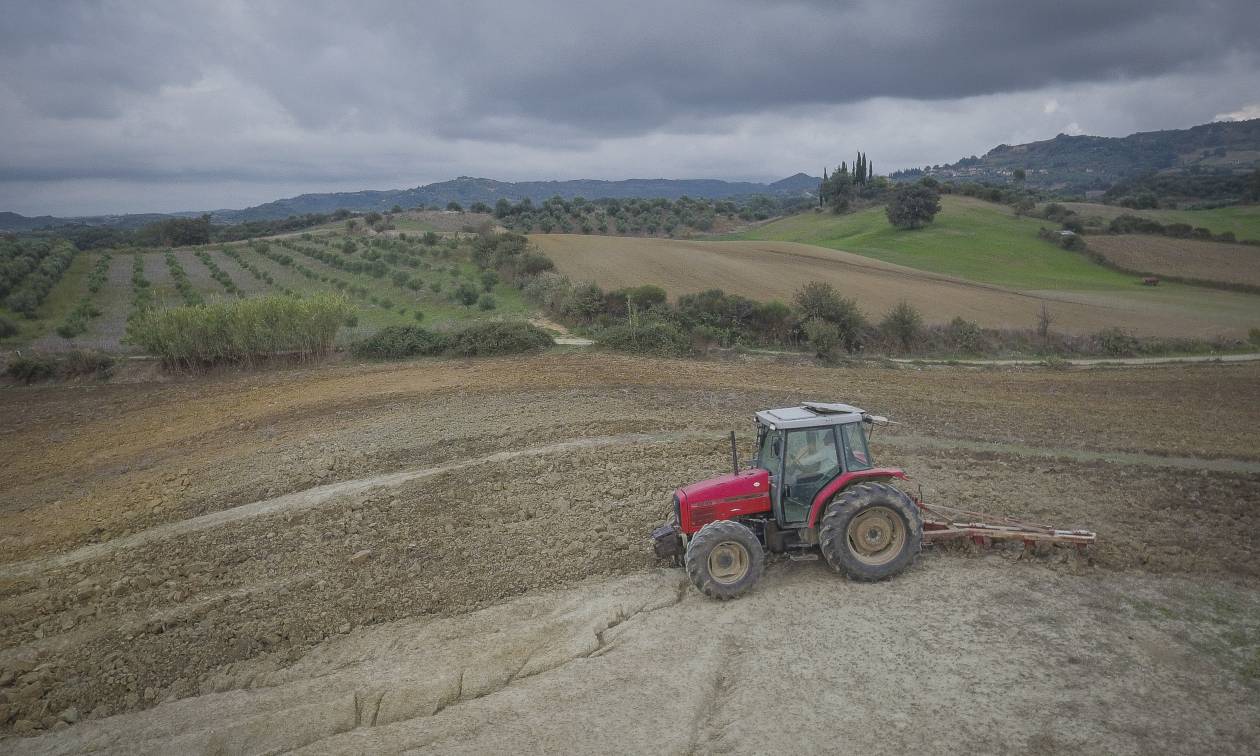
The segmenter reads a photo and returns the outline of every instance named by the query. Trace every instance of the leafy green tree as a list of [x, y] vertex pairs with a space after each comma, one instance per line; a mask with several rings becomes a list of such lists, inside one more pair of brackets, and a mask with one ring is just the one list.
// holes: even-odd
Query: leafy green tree
[[889, 221], [894, 227], [904, 230], [921, 228], [931, 222], [940, 209], [940, 196], [938, 191], [922, 184], [900, 184], [894, 190], [886, 208], [886, 214]]
[[451, 201], [446, 205], [446, 209], [450, 211], [462, 212], [463, 210], [462, 205], [455, 201]]

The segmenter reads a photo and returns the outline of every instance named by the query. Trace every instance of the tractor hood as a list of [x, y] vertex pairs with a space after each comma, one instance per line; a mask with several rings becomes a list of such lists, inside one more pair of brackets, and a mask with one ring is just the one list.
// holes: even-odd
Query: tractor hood
[[719, 519], [727, 519], [770, 510], [769, 477], [767, 470], [752, 468], [740, 472], [703, 480], [678, 489], [675, 494], [678, 507], [679, 522], [682, 532], [689, 534], [696, 532], [705, 524]]
[[768, 473], [763, 469], [752, 468], [741, 471], [737, 474], [728, 474], [696, 482], [678, 489], [685, 499], [694, 503], [706, 501], [711, 499], [750, 493], [762, 493], [768, 491]]

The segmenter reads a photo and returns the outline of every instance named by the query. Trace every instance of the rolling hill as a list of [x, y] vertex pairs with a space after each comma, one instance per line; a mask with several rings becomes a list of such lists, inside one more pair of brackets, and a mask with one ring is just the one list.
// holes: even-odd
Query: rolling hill
[[1204, 175], [1245, 173], [1260, 167], [1260, 118], [1246, 121], [1209, 123], [1187, 129], [1140, 132], [1124, 137], [1107, 137], [1059, 134], [1052, 139], [1017, 145], [998, 145], [983, 156], [964, 158], [955, 163], [892, 173], [893, 179], [914, 180], [926, 173], [944, 179], [1009, 182], [1015, 169], [1026, 170], [1028, 186], [1078, 192], [1107, 189], [1118, 180], [1156, 172]]
[[[273, 220], [315, 213], [330, 213], [339, 209], [386, 212], [393, 207], [443, 206], [453, 201], [466, 206], [478, 201], [491, 205], [500, 199], [542, 201], [557, 195], [568, 200], [580, 196], [588, 199], [609, 198], [678, 198], [684, 196], [709, 199], [727, 199], [757, 195], [780, 196], [815, 196], [820, 178], [799, 173], [773, 183], [739, 182], [708, 179], [631, 179], [616, 181], [590, 180], [507, 182], [484, 178], [463, 177], [408, 189], [308, 194], [282, 199], [243, 209], [222, 209], [209, 211], [212, 222], [225, 224], [264, 220]], [[38, 216], [34, 218], [8, 212], [0, 213], [0, 231], [24, 231], [67, 225], [107, 226], [129, 228], [166, 218], [198, 216], [202, 210], [178, 213], [77, 217]]]

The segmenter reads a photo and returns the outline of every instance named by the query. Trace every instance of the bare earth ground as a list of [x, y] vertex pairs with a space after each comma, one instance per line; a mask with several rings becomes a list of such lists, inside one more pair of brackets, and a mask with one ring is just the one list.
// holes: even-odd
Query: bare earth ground
[[1087, 333], [1118, 325], [1136, 334], [1192, 337], [1243, 336], [1260, 320], [1260, 300], [1254, 295], [1221, 291], [1161, 288], [1158, 292], [1135, 285], [1133, 292], [1019, 291], [908, 268], [846, 252], [790, 242], [720, 242], [553, 234], [530, 237], [556, 264], [560, 271], [575, 281], [593, 281], [608, 289], [651, 283], [663, 286], [673, 296], [714, 288], [760, 300], [789, 301], [799, 288], [814, 279], [829, 282], [844, 296], [855, 298], [867, 312], [884, 313], [903, 300], [914, 302], [929, 322], [946, 322], [959, 316], [987, 327], [1031, 327], [1044, 303], [1055, 315], [1056, 326], [1073, 333]]
[[1159, 275], [1260, 286], [1260, 247], [1247, 245], [1143, 235], [1091, 236], [1087, 237], [1089, 247], [1117, 265], [1131, 270], [1144, 271]]
[[[952, 751], [962, 742], [977, 751], [1249, 752], [1260, 733], [1260, 547], [1254, 535], [1260, 523], [1260, 365], [1203, 365], [1080, 372], [813, 368], [767, 361], [697, 362], [555, 353], [519, 359], [327, 366], [181, 381], [0, 390], [0, 727], [0, 750], [67, 754], [91, 750], [164, 752], [602, 750], [672, 752], [764, 749], [767, 731], [795, 750]], [[905, 576], [874, 586], [847, 583], [818, 564], [776, 561], [752, 596], [727, 606], [706, 601], [651, 559], [644, 534], [663, 516], [674, 485], [724, 470], [723, 432], [747, 432], [753, 409], [811, 398], [847, 399], [904, 422], [874, 440], [881, 461], [907, 467], [930, 501], [1097, 529], [1103, 539], [1090, 555], [932, 552]]]

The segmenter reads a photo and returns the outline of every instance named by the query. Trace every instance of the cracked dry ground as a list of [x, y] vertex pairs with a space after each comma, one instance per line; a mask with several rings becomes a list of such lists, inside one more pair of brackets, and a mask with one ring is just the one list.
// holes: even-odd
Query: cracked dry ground
[[[1192, 750], [1247, 751], [1257, 738], [1260, 623], [1256, 594], [1260, 483], [1260, 367], [1211, 365], [1080, 372], [813, 368], [770, 362], [681, 362], [583, 354], [513, 359], [324, 367], [190, 381], [8, 390], [0, 394], [0, 555], [0, 720], [6, 749], [48, 753], [94, 750], [214, 751], [571, 750], [617, 742], [625, 751], [756, 750], [767, 735], [814, 750], [839, 742], [873, 751], [946, 750], [950, 742], [980, 743], [980, 750]], [[874, 443], [882, 461], [907, 467], [930, 500], [1099, 530], [1103, 539], [1088, 561], [958, 553], [930, 554], [902, 578], [872, 587], [846, 583], [816, 564], [775, 563], [754, 595], [728, 606], [702, 600], [651, 559], [644, 534], [663, 516], [672, 487], [725, 469], [724, 431], [747, 433], [753, 409], [819, 398], [851, 401], [903, 421]]]

